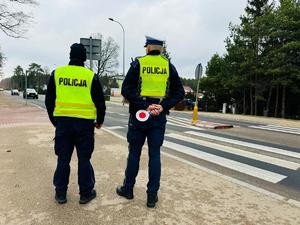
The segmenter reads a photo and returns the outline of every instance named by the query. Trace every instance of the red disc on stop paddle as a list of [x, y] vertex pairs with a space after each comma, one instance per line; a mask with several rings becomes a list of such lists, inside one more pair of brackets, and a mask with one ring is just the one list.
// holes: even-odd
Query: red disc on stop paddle
[[146, 117], [146, 113], [142, 112], [139, 114], [139, 117], [143, 119], [144, 118]]
[[143, 122], [147, 121], [149, 117], [149, 112], [145, 110], [140, 110], [136, 112], [136, 117], [138, 121]]

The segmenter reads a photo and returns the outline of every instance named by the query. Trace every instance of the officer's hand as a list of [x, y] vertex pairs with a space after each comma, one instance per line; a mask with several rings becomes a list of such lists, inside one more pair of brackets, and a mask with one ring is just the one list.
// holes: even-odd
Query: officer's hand
[[152, 116], [156, 116], [160, 114], [159, 113], [156, 109], [156, 104], [153, 104], [151, 105], [145, 110], [149, 111]]
[[152, 115], [152, 111], [155, 110], [155, 106], [153, 105], [149, 105], [147, 109], [145, 110], [151, 113]]
[[95, 123], [95, 128], [100, 129], [102, 126], [102, 124], [99, 124]]
[[157, 104], [153, 104], [148, 107], [150, 109], [151, 115], [156, 116], [157, 116], [163, 111], [163, 107], [161, 105]]

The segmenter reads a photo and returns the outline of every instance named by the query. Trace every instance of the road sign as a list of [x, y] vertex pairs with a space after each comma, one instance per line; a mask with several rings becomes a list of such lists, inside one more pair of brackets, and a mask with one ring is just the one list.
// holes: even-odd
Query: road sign
[[201, 63], [197, 65], [195, 72], [195, 79], [197, 79], [197, 80], [201, 78], [203, 70], [202, 67]]
[[101, 58], [101, 39], [92, 39], [91, 37], [89, 38], [80, 38], [80, 43], [83, 44], [86, 50], [87, 54], [87, 59], [92, 60], [100, 60]]

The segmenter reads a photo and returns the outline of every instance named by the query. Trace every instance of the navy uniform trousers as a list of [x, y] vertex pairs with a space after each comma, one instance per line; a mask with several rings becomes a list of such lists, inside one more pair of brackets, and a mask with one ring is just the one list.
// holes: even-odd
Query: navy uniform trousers
[[53, 183], [56, 188], [56, 192], [63, 193], [67, 191], [69, 181], [70, 169], [70, 163], [74, 147], [76, 147], [78, 160], [78, 182], [81, 195], [88, 194], [94, 188], [95, 180], [93, 168], [90, 162], [91, 156], [94, 149], [94, 124], [93, 120], [80, 119], [72, 118], [59, 118], [59, 117], [55, 119], [57, 120], [55, 135], [55, 153], [58, 157], [57, 162], [57, 167], [54, 176]]
[[147, 193], [151, 193], [155, 194], [158, 192], [160, 184], [161, 169], [160, 148], [163, 144], [166, 122], [166, 113], [162, 113], [156, 117], [152, 116], [145, 122], [139, 122], [136, 118], [134, 114], [130, 114], [128, 126], [127, 140], [129, 144], [129, 152], [127, 162], [127, 166], [125, 172], [125, 178], [123, 184], [124, 188], [128, 190], [133, 189], [135, 183], [135, 179], [138, 173], [139, 169], [139, 164], [141, 152], [143, 146], [147, 136], [148, 148], [148, 154], [149, 158], [148, 165], [148, 176], [149, 180], [147, 186]]

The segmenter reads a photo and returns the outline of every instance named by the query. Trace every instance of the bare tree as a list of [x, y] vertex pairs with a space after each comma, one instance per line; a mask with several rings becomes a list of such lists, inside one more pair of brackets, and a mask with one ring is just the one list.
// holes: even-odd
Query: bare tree
[[4, 56], [2, 52], [1, 51], [1, 47], [0, 50], [0, 79], [2, 76], [2, 72], [1, 68], [3, 67], [5, 57]]
[[27, 30], [27, 26], [31, 21], [32, 16], [22, 11], [15, 10], [15, 8], [26, 5], [30, 5], [32, 6], [37, 5], [37, 1], [35, 0], [2, 0], [0, 4], [0, 30], [1, 30], [7, 35], [11, 37], [18, 38], [23, 37], [24, 34]]
[[97, 34], [92, 36], [96, 37], [94, 38], [102, 39], [101, 59], [102, 60], [97, 61], [94, 66], [96, 73], [99, 77], [105, 74], [109, 74], [113, 73], [118, 66], [119, 65], [118, 61], [119, 51], [119, 46], [112, 37], [108, 37], [105, 41], [101, 34]]

